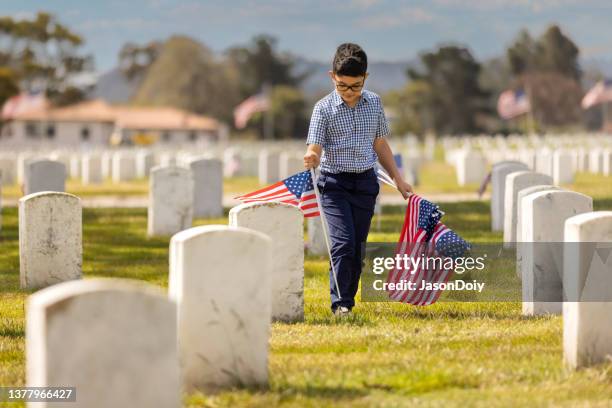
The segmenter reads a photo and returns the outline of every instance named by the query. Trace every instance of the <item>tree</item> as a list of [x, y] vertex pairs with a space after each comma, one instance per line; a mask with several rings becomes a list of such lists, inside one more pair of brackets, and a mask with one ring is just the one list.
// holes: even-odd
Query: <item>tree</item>
[[437, 51], [421, 54], [422, 72], [413, 68], [408, 69], [407, 74], [411, 80], [425, 82], [429, 93], [425, 101], [427, 114], [431, 121], [431, 128], [439, 133], [450, 133], [475, 132], [479, 130], [477, 119], [478, 114], [487, 112], [487, 93], [480, 86], [478, 80], [481, 67], [471, 54], [468, 49], [456, 46], [442, 46]]
[[188, 37], [182, 36], [173, 36], [164, 43], [158, 56], [147, 70], [141, 84], [132, 98], [133, 104], [160, 106], [171, 106], [211, 116], [227, 122], [231, 121], [234, 107], [241, 101], [238, 91], [238, 75], [235, 69], [224, 60], [217, 60], [209, 49], [200, 43]]
[[389, 92], [385, 97], [385, 105], [392, 109], [396, 115], [396, 119], [393, 123], [392, 134], [400, 134], [413, 133], [419, 135], [424, 135], [431, 127], [431, 119], [429, 116], [428, 107], [430, 104], [428, 100], [432, 93], [430, 88], [427, 82], [420, 80], [408, 82], [402, 89]]
[[150, 66], [155, 62], [161, 51], [163, 44], [157, 41], [153, 41], [141, 46], [130, 42], [125, 44], [121, 49], [119, 55], [119, 66], [121, 70], [126, 76], [130, 80], [144, 75]]
[[45, 90], [49, 96], [61, 97], [62, 93], [67, 90], [74, 96], [74, 90], [70, 90], [70, 79], [76, 74], [91, 68], [92, 60], [90, 56], [83, 56], [78, 53], [78, 49], [83, 43], [83, 39], [48, 13], [39, 12], [33, 20], [15, 20], [10, 17], [0, 18], [0, 42], [4, 45], [3, 50], [0, 54], [0, 64], [11, 69], [19, 80], [20, 88], [26, 90]]
[[578, 62], [579, 50], [572, 40], [563, 34], [560, 28], [555, 25], [551, 25], [537, 40], [533, 40], [528, 31], [522, 30], [516, 40], [507, 50], [506, 55], [513, 74], [518, 77], [524, 74], [536, 72], [549, 72], [558, 73], [564, 76], [578, 80], [581, 74]]
[[526, 74], [519, 80], [523, 88], [527, 90], [530, 98], [532, 109], [532, 114], [535, 120], [541, 125], [545, 127], [561, 127], [579, 123], [582, 117], [582, 113], [580, 105], [583, 94], [582, 89], [577, 81], [559, 73], [548, 72]]
[[299, 86], [308, 74], [298, 75], [293, 75], [294, 60], [292, 56], [286, 53], [282, 54], [276, 51], [277, 41], [274, 37], [263, 34], [254, 37], [248, 46], [235, 47], [231, 48], [226, 52], [229, 59], [235, 66], [239, 74], [239, 90], [243, 98], [248, 97], [261, 91], [264, 84], [272, 86], [277, 85]]
[[273, 123], [273, 131], [275, 139], [304, 138], [308, 128], [309, 118], [306, 111], [307, 109], [306, 99], [302, 91], [297, 88], [285, 85], [279, 85], [272, 88], [270, 92], [270, 112], [264, 112], [255, 114], [248, 124], [249, 129], [259, 129], [263, 131], [265, 115], [271, 115]]
[[554, 25], [547, 29], [538, 42], [539, 54], [538, 52], [539, 67], [541, 71], [555, 72], [563, 76], [577, 80], [580, 79], [581, 73], [578, 62], [579, 50], [572, 40], [563, 34], [558, 26]]

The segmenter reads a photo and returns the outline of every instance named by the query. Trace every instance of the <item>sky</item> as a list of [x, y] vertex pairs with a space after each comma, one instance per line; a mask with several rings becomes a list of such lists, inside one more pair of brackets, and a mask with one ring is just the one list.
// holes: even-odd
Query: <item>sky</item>
[[449, 43], [467, 45], [479, 60], [501, 55], [523, 27], [535, 35], [541, 34], [549, 24], [556, 23], [578, 44], [583, 58], [612, 60], [612, 0], [423, 0], [405, 1], [383, 0], [260, 0], [131, 0], [127, 1], [103, 0], [86, 1], [78, 0], [0, 0], [0, 14], [20, 18], [30, 18], [40, 10], [50, 12], [85, 39], [84, 51], [94, 56], [96, 70], [101, 73], [115, 66], [120, 48], [127, 42], [145, 43], [154, 40], [162, 40], [173, 34], [184, 34], [194, 37], [216, 52], [221, 52], [231, 46], [246, 45], [254, 35], [265, 33], [278, 37], [278, 48], [311, 60], [330, 61], [337, 45], [343, 42], [356, 42], [364, 48], [371, 61], [405, 61], [413, 59], [421, 52], [434, 49], [438, 44]]

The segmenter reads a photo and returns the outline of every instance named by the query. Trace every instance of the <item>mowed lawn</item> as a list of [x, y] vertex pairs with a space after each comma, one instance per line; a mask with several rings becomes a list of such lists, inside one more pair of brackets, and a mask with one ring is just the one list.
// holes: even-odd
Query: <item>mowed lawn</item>
[[[268, 389], [231, 390], [214, 395], [193, 394], [184, 396], [185, 407], [345, 406], [350, 407], [440, 406], [449, 407], [532, 406], [612, 406], [612, 362], [576, 372], [565, 370], [562, 360], [562, 320], [560, 316], [527, 318], [521, 316], [519, 303], [440, 303], [424, 308], [392, 303], [357, 303], [354, 318], [339, 321], [329, 313], [327, 261], [318, 257], [307, 257], [305, 265], [305, 322], [296, 324], [272, 324], [269, 361], [270, 385]], [[166, 288], [168, 279], [168, 239], [150, 239], [146, 237], [146, 209], [85, 209], [83, 213], [84, 260], [83, 265], [85, 279], [97, 276], [140, 279]], [[17, 209], [4, 208], [0, 238], [0, 386], [23, 386], [25, 381], [24, 333], [24, 303], [29, 293], [19, 289], [19, 275]], [[443, 204], [446, 224], [472, 242], [500, 241], [501, 234], [489, 232], [489, 205], [485, 202]], [[370, 241], [396, 241], [403, 218], [402, 207], [385, 207], [380, 230], [371, 232]], [[595, 200], [596, 209], [612, 209], [612, 198]], [[226, 224], [226, 218], [212, 220], [196, 220], [196, 224]]]

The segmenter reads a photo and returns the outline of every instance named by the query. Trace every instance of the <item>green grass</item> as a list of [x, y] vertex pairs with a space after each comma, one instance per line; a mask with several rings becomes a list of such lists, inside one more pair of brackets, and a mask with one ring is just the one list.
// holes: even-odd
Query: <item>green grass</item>
[[[66, 192], [82, 197], [101, 196], [107, 195], [126, 196], [140, 196], [147, 195], [149, 186], [147, 179], [139, 179], [127, 182], [117, 183], [113, 183], [109, 179], [99, 184], [83, 185], [79, 180], [71, 179], [66, 182]], [[235, 177], [224, 179], [223, 185], [224, 193], [229, 194], [233, 194], [244, 193], [260, 187], [257, 177]], [[16, 184], [2, 186], [2, 198], [19, 198], [23, 195], [20, 186]]]
[[[270, 344], [270, 387], [264, 390], [236, 389], [213, 395], [194, 394], [184, 396], [185, 406], [194, 407], [290, 406], [303, 407], [439, 406], [452, 407], [526, 406], [612, 406], [612, 362], [572, 373], [562, 365], [562, 322], [559, 316], [531, 318], [521, 317], [520, 303], [462, 303], [442, 302], [424, 309], [393, 303], [358, 303], [353, 318], [337, 321], [329, 312], [327, 262], [322, 258], [308, 256], [305, 263], [305, 321], [297, 324], [273, 323]], [[162, 287], [168, 286], [168, 238], [146, 238], [146, 209], [85, 209], [83, 215], [84, 262], [83, 267], [85, 279], [97, 276], [140, 279]], [[0, 234], [0, 386], [21, 386], [25, 380], [24, 353], [24, 302], [28, 293], [19, 289], [17, 210], [6, 207], [3, 211], [3, 228]], [[500, 242], [501, 234], [489, 232], [489, 205], [485, 202], [444, 204], [445, 222], [467, 239], [476, 242]], [[385, 207], [380, 230], [370, 234], [370, 241], [396, 241], [403, 216], [402, 207]], [[596, 209], [612, 208], [612, 199], [595, 200]], [[226, 218], [212, 220], [196, 220], [195, 224], [226, 224]]]

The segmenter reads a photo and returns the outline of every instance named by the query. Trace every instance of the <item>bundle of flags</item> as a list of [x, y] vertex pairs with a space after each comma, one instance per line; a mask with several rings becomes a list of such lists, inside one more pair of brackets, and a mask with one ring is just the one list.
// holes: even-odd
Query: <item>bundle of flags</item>
[[[391, 290], [387, 293], [391, 299], [414, 305], [431, 305], [437, 301], [442, 291], [437, 284], [447, 283], [454, 270], [448, 267], [450, 263], [441, 261], [448, 258], [455, 259], [462, 256], [471, 247], [468, 243], [439, 221], [443, 215], [438, 206], [413, 193], [408, 199], [406, 214], [396, 253], [401, 259], [405, 256], [415, 259], [421, 258], [421, 263], [411, 262], [403, 263], [390, 272], [387, 282], [396, 284], [404, 282], [406, 289]], [[428, 259], [441, 259], [432, 266], [423, 260]], [[425, 282], [433, 285], [424, 285]]]

